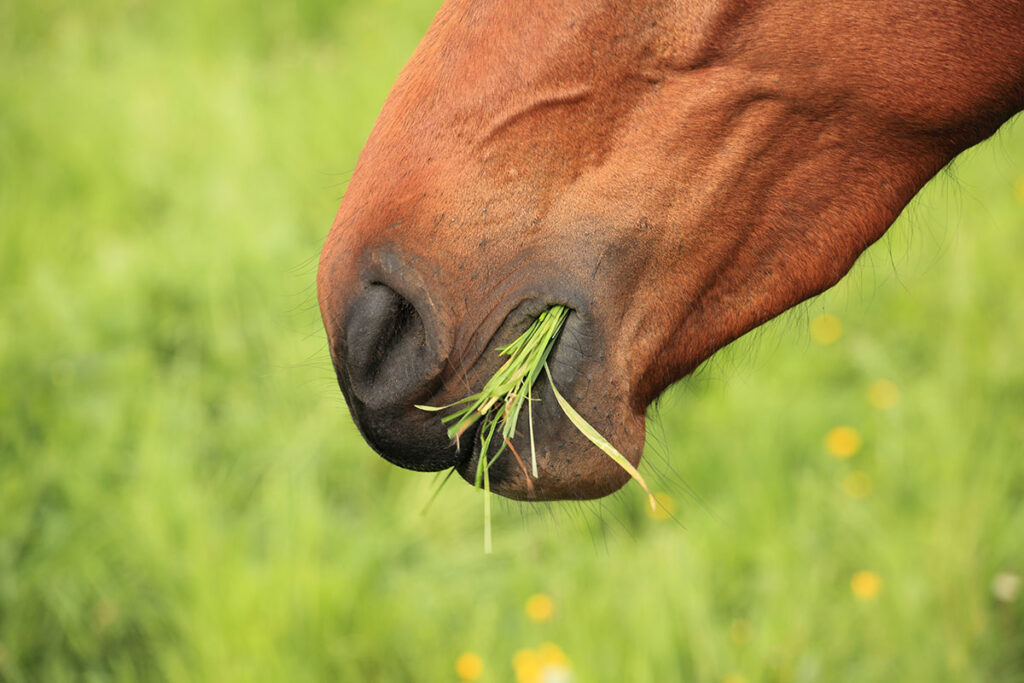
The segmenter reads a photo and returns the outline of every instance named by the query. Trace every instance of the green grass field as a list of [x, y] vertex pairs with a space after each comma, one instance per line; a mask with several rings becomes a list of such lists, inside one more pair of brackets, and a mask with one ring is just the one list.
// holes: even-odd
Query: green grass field
[[370, 452], [352, 426], [332, 374], [314, 296], [315, 261], [358, 153], [391, 83], [434, 14], [435, 2], [159, 3], [136, 0], [0, 0], [0, 681], [514, 681], [559, 680], [632, 681], [1024, 681], [1024, 599], [1014, 585], [1024, 571], [1024, 130], [1019, 120], [934, 181], [840, 286], [727, 349], [663, 398], [651, 416], [644, 472], [675, 519], [652, 519], [635, 484], [597, 504], [496, 505], [494, 555], [483, 555], [481, 494], [461, 482], [451, 482], [426, 514], [420, 514], [436, 479], [394, 468]]

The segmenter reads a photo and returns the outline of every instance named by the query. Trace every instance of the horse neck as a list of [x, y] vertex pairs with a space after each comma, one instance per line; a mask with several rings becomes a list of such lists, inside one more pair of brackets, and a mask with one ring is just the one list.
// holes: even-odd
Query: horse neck
[[[943, 148], [949, 157], [991, 135], [1000, 125], [1024, 107], [1024, 3], [1019, 0], [982, 0], [970, 2], [855, 0], [822, 3], [818, 0], [779, 0], [772, 2], [703, 2], [704, 25], [695, 41], [693, 32], [683, 30], [678, 43], [690, 51], [689, 60], [698, 63], [726, 63], [756, 72], [775, 73], [793, 98], [812, 106], [854, 108], [866, 122], [891, 137], [915, 138]], [[672, 10], [680, 20], [693, 19], [693, 3], [677, 3]]]

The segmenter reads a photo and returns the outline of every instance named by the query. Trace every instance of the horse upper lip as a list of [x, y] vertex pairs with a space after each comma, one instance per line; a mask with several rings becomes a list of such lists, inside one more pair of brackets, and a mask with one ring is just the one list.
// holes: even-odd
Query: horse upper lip
[[[481, 378], [477, 376], [498, 358], [497, 349], [513, 340], [527, 328], [530, 321], [542, 312], [546, 306], [541, 299], [531, 297], [519, 299], [513, 304], [493, 309], [507, 311], [498, 320], [496, 312], [488, 314], [477, 324], [476, 328], [464, 334], [457, 335], [457, 338], [469, 340], [460, 349], [452, 353], [442, 378], [443, 385], [447, 387], [458, 386], [468, 396], [475, 381], [480, 381], [481, 387], [488, 377]], [[459, 400], [465, 396], [453, 396], [450, 400]], [[498, 365], [494, 363], [492, 371], [497, 369]]]

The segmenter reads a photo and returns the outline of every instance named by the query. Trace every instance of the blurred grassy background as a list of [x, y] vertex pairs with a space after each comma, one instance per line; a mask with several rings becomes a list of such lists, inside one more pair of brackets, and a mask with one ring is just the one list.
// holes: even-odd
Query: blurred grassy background
[[426, 515], [420, 514], [435, 479], [389, 467], [359, 440], [332, 377], [314, 298], [315, 260], [354, 162], [391, 83], [431, 19], [437, 1], [292, 3], [0, 0], [0, 680], [350, 681], [537, 680], [541, 672], [586, 681], [1024, 681], [1024, 615], [1019, 584], [1024, 565], [1024, 126], [1017, 122], [935, 181], [841, 286], [730, 348], [662, 400], [652, 415], [645, 467], [676, 519], [651, 518], [634, 486], [601, 503], [498, 507], [495, 555], [481, 554], [481, 499], [469, 486], [452, 481]]

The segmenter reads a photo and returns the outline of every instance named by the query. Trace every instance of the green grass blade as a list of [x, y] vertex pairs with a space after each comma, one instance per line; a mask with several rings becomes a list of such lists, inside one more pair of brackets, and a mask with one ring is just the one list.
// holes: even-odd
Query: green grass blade
[[530, 440], [531, 454], [532, 474], [535, 479], [539, 477], [538, 472], [534, 434], [532, 408], [533, 399], [532, 398], [532, 383], [528, 391], [527, 398]]
[[[484, 554], [491, 554], [493, 549], [492, 544], [491, 507], [491, 495], [488, 470], [490, 465], [485, 464], [483, 468], [484, 500]], [[481, 455], [481, 462], [485, 461], [486, 455]]]
[[576, 428], [596, 446], [606, 454], [640, 484], [647, 493], [652, 510], [656, 509], [656, 502], [645, 481], [637, 469], [606, 439], [578, 413], [560, 393], [555, 386], [548, 367], [545, 362], [545, 371], [554, 395], [563, 411]]
[[431, 496], [421, 510], [420, 515], [425, 515], [448, 481], [455, 472], [456, 468], [452, 467], [435, 488]]
[[418, 409], [430, 412], [436, 412], [452, 408], [464, 404], [472, 402], [479, 399], [480, 394], [476, 394], [464, 398], [443, 406], [433, 406], [418, 404], [413, 405]]

